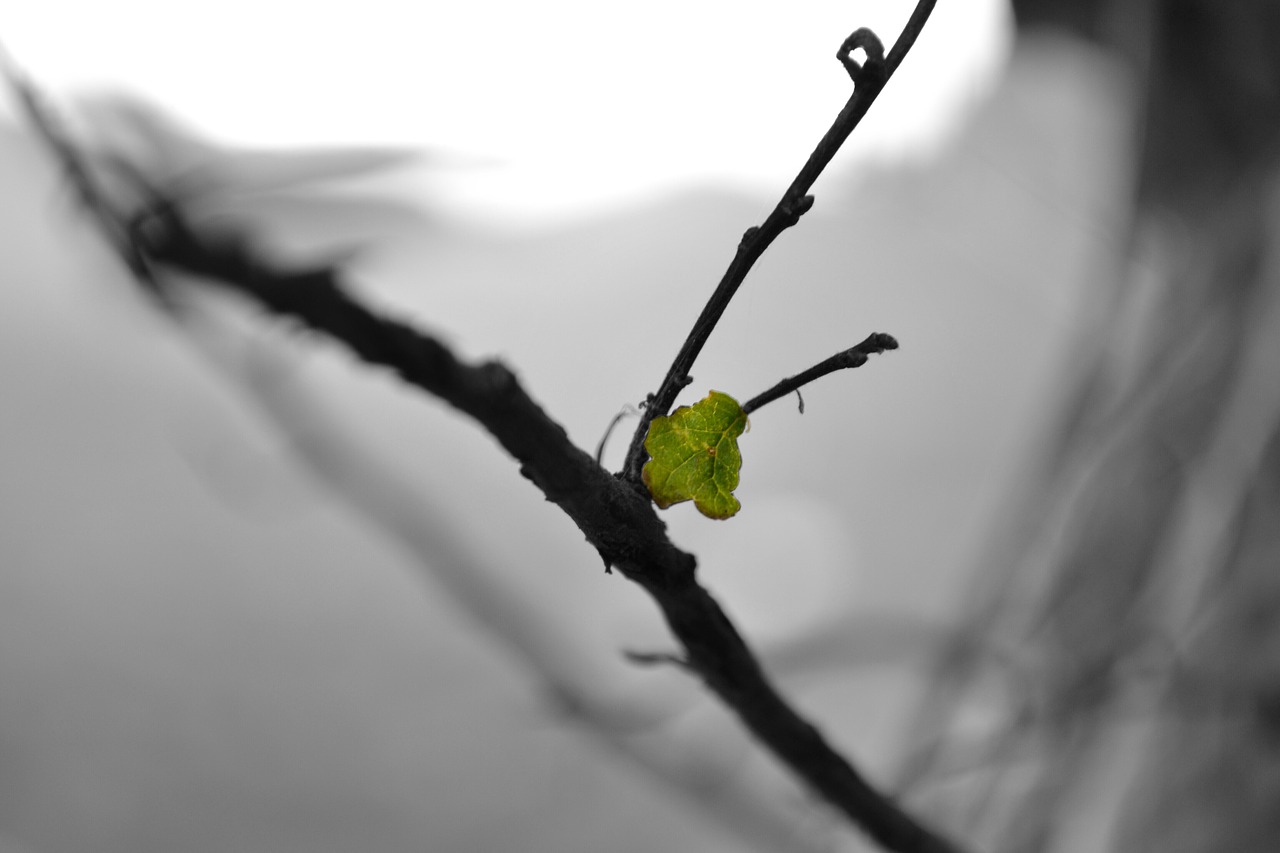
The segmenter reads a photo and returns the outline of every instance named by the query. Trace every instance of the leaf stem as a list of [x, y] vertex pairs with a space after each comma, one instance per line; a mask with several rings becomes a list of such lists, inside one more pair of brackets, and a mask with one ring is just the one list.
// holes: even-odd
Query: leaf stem
[[[650, 424], [655, 417], [667, 414], [680, 391], [690, 383], [689, 371], [739, 287], [758, 259], [781, 233], [795, 224], [812, 207], [814, 200], [808, 191], [864, 116], [915, 41], [937, 0], [920, 0], [888, 56], [884, 56], [882, 43], [871, 30], [864, 28], [855, 31], [841, 44], [837, 57], [855, 82], [854, 92], [764, 223], [746, 231], [728, 268], [697, 319], [657, 391], [648, 398], [627, 453], [621, 477], [638, 485], [647, 454], [643, 446]], [[861, 48], [867, 57], [861, 64], [851, 57], [851, 53]]]
[[[821, 377], [838, 370], [859, 367], [867, 361], [869, 356], [898, 348], [898, 342], [891, 335], [876, 332], [857, 345], [834, 355], [798, 374], [781, 381], [771, 388], [744, 403], [742, 409], [744, 413], [749, 414], [769, 403], [794, 392], [798, 392], [799, 388]], [[803, 414], [803, 402], [801, 402], [801, 411]]]

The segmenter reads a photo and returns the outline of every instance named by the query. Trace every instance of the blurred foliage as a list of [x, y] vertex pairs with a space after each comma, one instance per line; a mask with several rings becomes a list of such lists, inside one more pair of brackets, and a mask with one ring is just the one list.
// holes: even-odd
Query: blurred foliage
[[909, 730], [899, 787], [932, 803], [975, 848], [993, 851], [1097, 850], [1270, 851], [1280, 849], [1280, 435], [1280, 301], [1276, 286], [1280, 260], [1269, 240], [1280, 231], [1280, 5], [1269, 2], [1063, 2], [1016, 0], [1022, 36], [1047, 25], [1067, 29], [1118, 54], [1134, 80], [1132, 225], [1103, 324], [1078, 343], [1076, 381], [1063, 393], [1055, 425], [978, 568], [958, 636], [943, 647]]

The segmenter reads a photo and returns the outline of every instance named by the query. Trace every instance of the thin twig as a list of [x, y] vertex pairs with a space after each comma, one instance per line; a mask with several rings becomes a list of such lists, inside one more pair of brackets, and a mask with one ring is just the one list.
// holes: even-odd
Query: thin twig
[[[746, 231], [728, 268], [697, 319], [657, 391], [648, 397], [626, 456], [621, 476], [634, 484], [641, 483], [641, 471], [647, 456], [644, 441], [653, 418], [667, 414], [680, 391], [690, 383], [689, 371], [739, 287], [756, 262], [779, 235], [798, 221], [812, 206], [814, 199], [807, 193], [874, 102], [915, 41], [934, 7], [936, 0], [920, 0], [888, 56], [884, 56], [881, 42], [870, 29], [858, 29], [842, 43], [837, 56], [855, 82], [854, 92], [771, 213], [762, 224]], [[849, 55], [858, 48], [866, 52], [866, 60], [860, 65]]]
[[634, 407], [627, 405], [616, 413], [611, 420], [597, 445], [596, 451], [594, 457], [597, 464], [603, 464], [603, 457], [607, 443], [613, 431], [619, 422], [625, 417], [629, 415], [635, 415], [639, 413]]
[[[742, 405], [743, 412], [749, 414], [765, 405], [791, 393], [799, 393], [799, 388], [821, 377], [838, 370], [859, 367], [867, 361], [869, 356], [898, 348], [898, 343], [892, 336], [882, 333], [874, 333], [854, 347], [836, 354], [797, 375], [785, 379], [766, 391], [749, 400]], [[801, 413], [803, 413], [803, 400], [801, 400]]]

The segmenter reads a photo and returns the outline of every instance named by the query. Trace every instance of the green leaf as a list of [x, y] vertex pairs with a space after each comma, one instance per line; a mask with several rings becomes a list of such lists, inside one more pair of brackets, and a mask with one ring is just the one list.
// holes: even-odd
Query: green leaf
[[691, 406], [678, 407], [670, 416], [656, 416], [650, 426], [644, 446], [650, 457], [642, 469], [642, 479], [659, 507], [664, 508], [686, 500], [693, 500], [698, 511], [709, 518], [726, 519], [738, 513], [741, 503], [731, 494], [738, 485], [741, 460], [737, 439], [747, 427], [747, 418], [738, 402], [728, 395], [712, 390], [707, 397]]

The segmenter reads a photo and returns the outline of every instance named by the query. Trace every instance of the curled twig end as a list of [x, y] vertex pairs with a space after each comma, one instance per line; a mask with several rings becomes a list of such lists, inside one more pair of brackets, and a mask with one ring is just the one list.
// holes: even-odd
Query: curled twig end
[[[841, 44], [837, 57], [855, 85], [861, 83], [867, 75], [873, 74], [879, 79], [886, 78], [884, 45], [878, 37], [871, 29], [863, 27], [855, 31]], [[860, 49], [865, 55], [864, 61], [860, 62], [851, 54]]]

